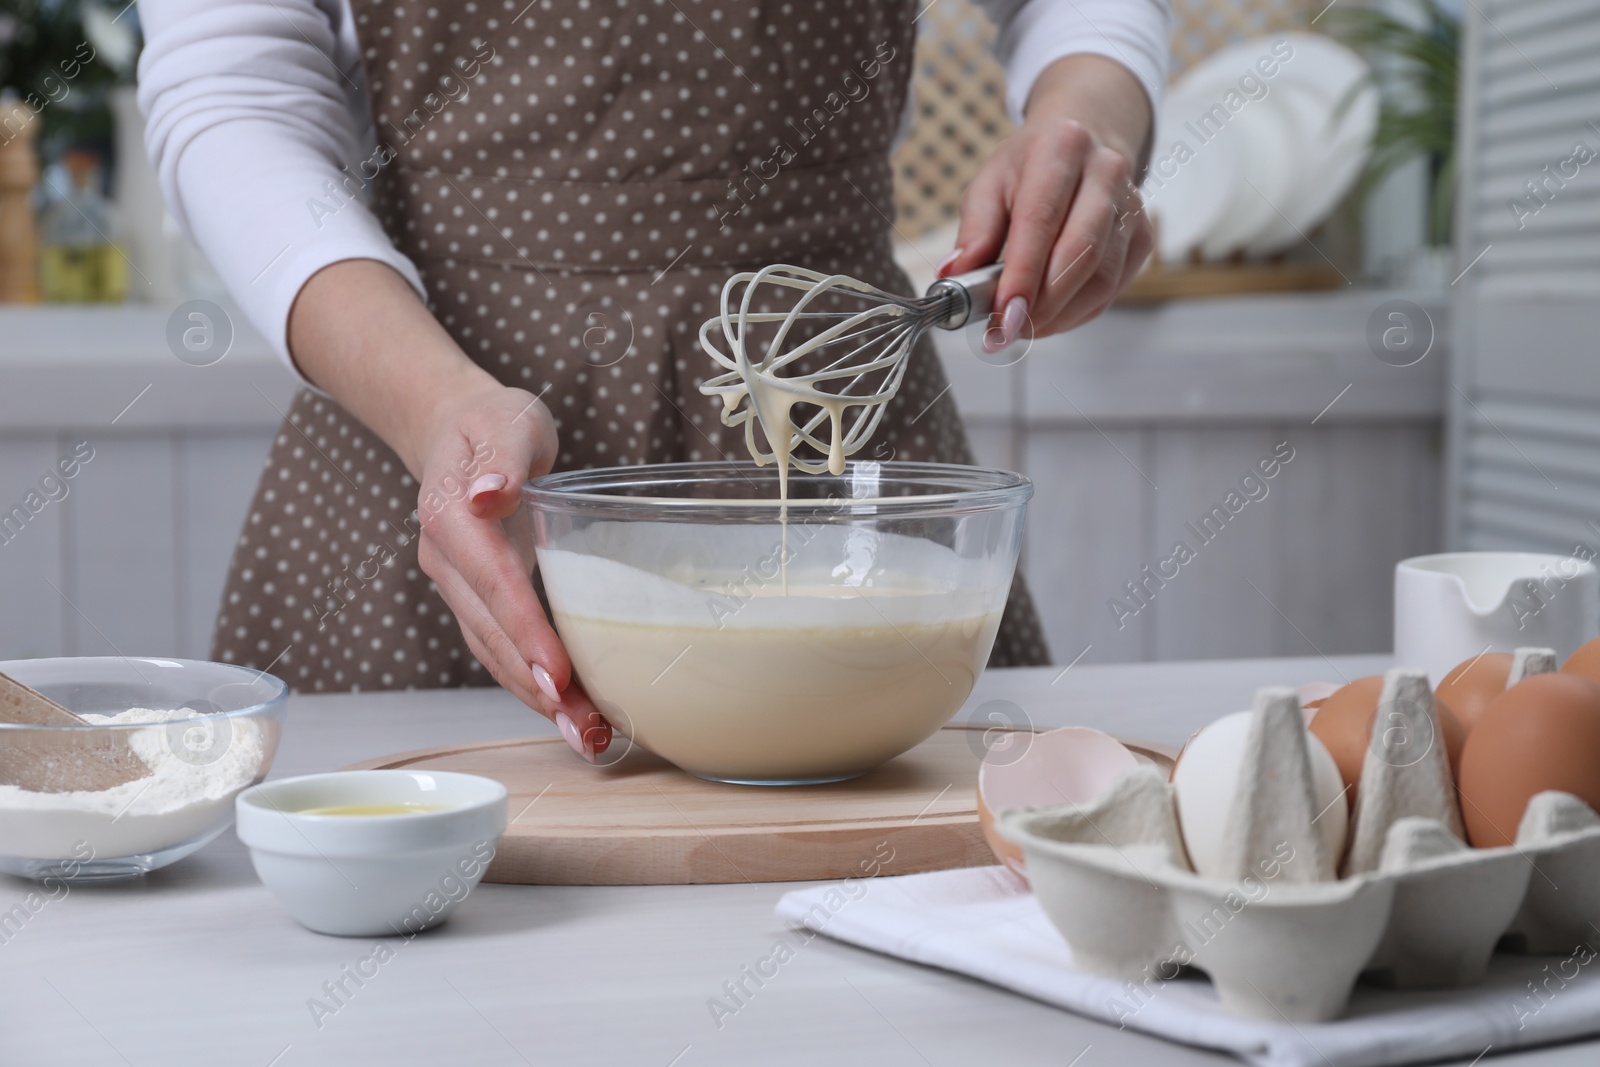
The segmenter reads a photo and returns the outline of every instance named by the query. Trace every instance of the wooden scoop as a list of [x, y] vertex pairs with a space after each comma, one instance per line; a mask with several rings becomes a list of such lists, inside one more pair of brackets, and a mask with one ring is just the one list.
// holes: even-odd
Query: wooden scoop
[[[0, 731], [0, 784], [10, 784], [32, 792], [100, 791], [148, 776], [151, 768], [130, 748], [125, 731], [116, 730], [86, 731]], [[0, 671], [0, 722], [42, 725], [89, 725], [83, 718]]]

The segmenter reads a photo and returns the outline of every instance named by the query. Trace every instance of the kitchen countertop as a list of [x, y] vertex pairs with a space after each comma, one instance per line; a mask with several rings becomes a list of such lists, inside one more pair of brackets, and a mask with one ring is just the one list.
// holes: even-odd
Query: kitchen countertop
[[[784, 927], [772, 917], [775, 901], [794, 884], [643, 887], [533, 887], [481, 885], [448, 923], [409, 942], [387, 938], [394, 954], [333, 1013], [316, 1020], [307, 1002], [374, 950], [375, 940], [322, 937], [295, 925], [258, 881], [231, 830], [196, 855], [133, 884], [73, 887], [0, 942], [0, 1065], [126, 1067], [474, 1064], [478, 1067], [575, 1062], [680, 1067], [708, 1064], [1082, 1064], [1219, 1064], [1237, 1061], [1102, 1025], [975, 982], [818, 938], [805, 945], [720, 1028], [707, 1006], [743, 968], [768, 955]], [[1379, 656], [1006, 670], [987, 673], [956, 721], [990, 721], [991, 713], [1040, 725], [1084, 724], [1173, 745], [1219, 714], [1247, 707], [1257, 685], [1353, 678], [1385, 667]], [[554, 732], [499, 689], [444, 691], [295, 697], [273, 777], [328, 770], [378, 755], [439, 744]], [[1600, 1044], [1587, 1041], [1486, 1060], [1553, 1067], [1596, 1063]], [[31, 883], [0, 875], [0, 913], [25, 896]]]
[[173, 339], [194, 326], [187, 303], [175, 309], [146, 305], [102, 306], [90, 305], [0, 306], [0, 374], [7, 386], [0, 394], [0, 432], [56, 431], [64, 427], [93, 427], [103, 435], [163, 429], [204, 430], [276, 429], [296, 390], [291, 373], [237, 310], [212, 305], [202, 311], [213, 320], [215, 344], [231, 334], [231, 339], [215, 362], [198, 365], [179, 359]]

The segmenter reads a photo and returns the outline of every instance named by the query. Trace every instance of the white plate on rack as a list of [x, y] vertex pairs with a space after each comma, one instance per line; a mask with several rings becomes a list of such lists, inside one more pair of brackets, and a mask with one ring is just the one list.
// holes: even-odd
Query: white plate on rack
[[1378, 92], [1370, 82], [1370, 67], [1358, 54], [1320, 34], [1290, 33], [1279, 36], [1294, 48], [1294, 56], [1282, 64], [1273, 88], [1283, 107], [1290, 112], [1304, 174], [1288, 204], [1282, 205], [1285, 218], [1249, 245], [1251, 254], [1270, 254], [1287, 248], [1322, 223], [1353, 188], [1367, 163], [1378, 118]]
[[[1181, 174], [1155, 195], [1170, 197], [1169, 214], [1184, 221], [1170, 242], [1162, 237], [1162, 256], [1179, 258], [1196, 245], [1205, 259], [1222, 259], [1237, 251], [1260, 257], [1283, 251], [1320, 225], [1353, 187], [1367, 161], [1377, 118], [1377, 93], [1370, 85], [1356, 91], [1371, 72], [1362, 57], [1319, 33], [1284, 32], [1246, 40], [1221, 49], [1190, 70], [1172, 88], [1158, 124], [1162, 139], [1185, 139], [1197, 153], [1183, 169], [1193, 169], [1194, 178]], [[1208, 112], [1227, 115], [1219, 130], [1200, 129], [1199, 120]], [[1237, 174], [1227, 173], [1219, 157], [1230, 154], [1237, 158]], [[1163, 143], [1158, 141], [1155, 161], [1162, 159]]]
[[1284, 205], [1294, 196], [1299, 176], [1292, 119], [1273, 94], [1251, 102], [1235, 114], [1215, 139], [1231, 138], [1246, 161], [1241, 179], [1233, 192], [1227, 212], [1200, 246], [1203, 258], [1220, 259], [1248, 246], [1281, 222]]
[[1156, 226], [1159, 256], [1168, 264], [1186, 263], [1192, 250], [1204, 242], [1226, 213], [1235, 194], [1243, 184], [1245, 159], [1237, 149], [1238, 138], [1218, 137], [1202, 143], [1195, 132], [1185, 125], [1199, 115], [1198, 98], [1181, 92], [1169, 95], [1158, 118], [1149, 171], [1141, 193]]

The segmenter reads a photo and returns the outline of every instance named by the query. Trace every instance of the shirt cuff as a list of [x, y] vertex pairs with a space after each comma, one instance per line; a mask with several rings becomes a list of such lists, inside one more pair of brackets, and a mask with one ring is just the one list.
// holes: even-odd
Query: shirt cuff
[[1004, 27], [997, 41], [997, 53], [1004, 57], [1007, 85], [1007, 109], [1013, 121], [1020, 125], [1032, 86], [1047, 67], [1067, 55], [1090, 54], [1104, 56], [1126, 67], [1145, 89], [1153, 116], [1158, 114], [1167, 79], [1171, 28], [1170, 7], [1161, 0], [1082, 0], [1066, 5], [1045, 0], [1029, 0]]
[[[193, 136], [176, 162], [173, 189], [183, 222], [251, 323], [280, 356], [301, 384], [315, 389], [293, 363], [288, 346], [288, 318], [296, 297], [312, 275], [335, 262], [362, 258], [385, 263], [401, 274], [425, 302], [428, 296], [415, 265], [395, 247], [361, 197], [338, 183], [357, 184], [327, 159], [253, 122], [224, 122]], [[263, 149], [270, 150], [276, 161], [270, 168], [257, 164]]]
[[254, 326], [267, 339], [301, 385], [323, 395], [323, 391], [308, 380], [294, 363], [288, 344], [288, 322], [293, 305], [301, 290], [314, 274], [333, 263], [351, 260], [372, 260], [386, 264], [401, 274], [423, 300], [427, 300], [426, 290], [415, 265], [386, 241], [338, 240], [289, 249], [265, 269], [250, 288], [260, 291], [247, 300], [240, 298], [237, 290], [232, 290]]

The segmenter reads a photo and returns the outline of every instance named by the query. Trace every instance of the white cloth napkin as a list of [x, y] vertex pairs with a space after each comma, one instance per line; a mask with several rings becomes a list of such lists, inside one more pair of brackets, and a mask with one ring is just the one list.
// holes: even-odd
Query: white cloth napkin
[[1358, 985], [1346, 1017], [1324, 1024], [1265, 1022], [1225, 1014], [1204, 978], [1182, 978], [1139, 986], [1076, 970], [1068, 948], [1021, 880], [999, 866], [857, 880], [788, 892], [777, 904], [778, 918], [842, 941], [915, 962], [965, 974], [1088, 1017], [1200, 1047], [1223, 1050], [1263, 1067], [1367, 1067], [1459, 1058], [1469, 1060], [1490, 1048], [1497, 1052], [1600, 1032], [1600, 935], [1568, 957], [1496, 955], [1484, 984], [1455, 990], [1389, 990]]

